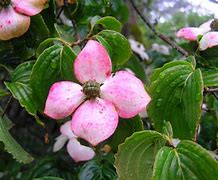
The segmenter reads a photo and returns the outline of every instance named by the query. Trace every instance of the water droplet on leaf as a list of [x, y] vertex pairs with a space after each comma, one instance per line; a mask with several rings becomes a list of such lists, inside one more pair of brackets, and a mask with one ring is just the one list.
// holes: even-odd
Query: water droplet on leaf
[[160, 107], [162, 103], [162, 99], [158, 99], [157, 102], [157, 106]]
[[54, 70], [57, 66], [57, 63], [53, 62], [52, 61], [51, 66]]
[[161, 91], [161, 87], [159, 86], [158, 86], [155, 91], [155, 92], [159, 93]]
[[163, 72], [161, 74], [160, 72], [160, 77], [162, 80], [165, 76], [165, 73]]

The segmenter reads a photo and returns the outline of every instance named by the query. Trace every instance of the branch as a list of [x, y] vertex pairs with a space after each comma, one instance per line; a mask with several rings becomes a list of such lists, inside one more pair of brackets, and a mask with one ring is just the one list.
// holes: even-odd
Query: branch
[[218, 88], [205, 88], [204, 92], [207, 93], [218, 92]]
[[205, 94], [212, 94], [218, 101], [218, 95], [215, 93], [218, 92], [218, 88], [205, 88], [204, 91]]
[[161, 33], [156, 30], [152, 23], [150, 23], [148, 19], [145, 18], [136, 6], [134, 2], [132, 1], [134, 0], [130, 0], [131, 3], [133, 7], [137, 13], [141, 18], [145, 24], [149, 27], [152, 32], [161, 39], [173, 48], [175, 49], [181, 54], [185, 56], [188, 56], [189, 55], [188, 52], [181, 47], [179, 46], [173, 41], [168, 37]]

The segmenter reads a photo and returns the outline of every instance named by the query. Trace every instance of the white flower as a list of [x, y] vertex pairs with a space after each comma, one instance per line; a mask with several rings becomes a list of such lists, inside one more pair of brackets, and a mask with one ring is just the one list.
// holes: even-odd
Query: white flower
[[149, 58], [148, 54], [145, 52], [145, 50], [144, 45], [132, 39], [127, 40], [129, 41], [132, 51], [133, 51], [141, 57], [141, 59], [146, 60], [150, 59]]
[[168, 47], [164, 45], [160, 45], [156, 43], [152, 44], [152, 50], [153, 50], [165, 55], [169, 55], [170, 54], [169, 49]]

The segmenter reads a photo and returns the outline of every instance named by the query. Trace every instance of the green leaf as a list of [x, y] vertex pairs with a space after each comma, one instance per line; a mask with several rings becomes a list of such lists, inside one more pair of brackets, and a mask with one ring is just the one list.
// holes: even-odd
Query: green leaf
[[34, 101], [38, 110], [43, 113], [44, 106], [48, 93], [49, 90], [52, 84], [63, 79], [68, 80], [73, 80], [73, 62], [76, 56], [75, 54], [70, 47], [66, 46], [55, 45], [45, 50], [38, 58], [33, 68], [33, 71], [31, 77], [30, 84], [33, 91], [33, 95]]
[[34, 102], [34, 100], [32, 96], [32, 90], [29, 86], [29, 85], [22, 83], [18, 82], [14, 82], [10, 83], [9, 82], [5, 82], [6, 87], [9, 89], [12, 94], [14, 98], [18, 99], [18, 100], [21, 105], [21, 106], [25, 108], [29, 114], [34, 115], [36, 114], [36, 108]]
[[6, 96], [10, 95], [11, 94], [7, 91], [3, 89], [0, 89], [0, 98]]
[[92, 23], [92, 29], [96, 27], [98, 25], [104, 26], [102, 27], [105, 29], [112, 30], [114, 31], [121, 32], [122, 24], [115, 18], [111, 16], [105, 16], [107, 17], [99, 18], [97, 20], [96, 19], [94, 23]]
[[39, 14], [35, 16], [32, 16], [31, 19], [31, 24], [30, 29], [32, 34], [35, 38], [35, 42], [33, 42], [37, 44], [35, 45], [37, 45], [44, 40], [50, 36], [50, 32], [45, 22], [44, 21], [44, 20], [40, 14]]
[[71, 42], [75, 41], [74, 35], [75, 33], [74, 28], [71, 27], [66, 25], [59, 25], [55, 23], [54, 26], [57, 32], [59, 37], [65, 41], [67, 42]]
[[6, 125], [5, 127], [4, 119], [0, 117], [0, 141], [2, 141], [4, 143], [6, 151], [12, 154], [13, 158], [22, 163], [30, 163], [33, 159], [16, 141], [10, 134], [8, 131], [8, 129]]
[[152, 75], [151, 80], [150, 93], [152, 100], [149, 106], [148, 111], [149, 115], [154, 126], [155, 130], [162, 132], [164, 125], [164, 121], [169, 121], [173, 127], [174, 138], [185, 139], [194, 139], [201, 114], [201, 107], [203, 99], [203, 84], [201, 72], [199, 69], [195, 70], [191, 63], [184, 61], [174, 61], [164, 65], [162, 68], [156, 69]]
[[63, 179], [58, 177], [47, 176], [45, 177], [35, 178], [32, 180], [65, 180]]
[[63, 153], [61, 152], [57, 153], [59, 154], [55, 154], [53, 153], [46, 156], [47, 155], [45, 155], [35, 160], [34, 163], [30, 164], [29, 169], [26, 175], [26, 178], [22, 178], [26, 180], [39, 179], [40, 179], [44, 177], [54, 176], [57, 177], [62, 178], [65, 180], [72, 180], [77, 179], [79, 171], [81, 165], [77, 164], [74, 164], [71, 158], [68, 157], [70, 156], [63, 156]]
[[112, 136], [107, 143], [108, 143], [114, 152], [117, 152], [118, 145], [124, 142], [126, 138], [130, 136], [135, 132], [139, 131], [143, 131], [144, 130], [143, 125], [143, 123], [140, 117], [138, 116], [136, 116], [130, 119], [119, 119], [119, 123], [117, 128], [115, 132]]
[[18, 82], [28, 84], [30, 80], [30, 76], [32, 72], [33, 64], [34, 66], [35, 61], [27, 61], [29, 62], [25, 62], [16, 67], [15, 71], [12, 74], [12, 82]]
[[108, 53], [110, 56], [111, 58], [112, 54], [112, 48], [111, 47], [108, 43], [104, 38], [100, 36], [96, 36], [96, 39], [106, 48]]
[[136, 180], [140, 179], [144, 180], [151, 179], [153, 170], [153, 165], [155, 158], [156, 155], [160, 148], [163, 147], [166, 141], [160, 133], [153, 131], [144, 131], [140, 132], [137, 132], [128, 138], [127, 138], [125, 142], [119, 146], [118, 152], [116, 156], [115, 162], [115, 166], [118, 174], [118, 178], [121, 180], [129, 180], [136, 179]]
[[203, 71], [202, 74], [203, 78], [204, 86], [209, 87], [214, 86], [218, 86], [218, 68], [214, 69], [212, 69], [207, 71]]
[[171, 180], [177, 179], [192, 180], [192, 179], [203, 180], [208, 179], [213, 180], [217, 179], [218, 175], [218, 164], [211, 156], [208, 152], [196, 143], [190, 141], [184, 140], [179, 143], [176, 148], [168, 147], [163, 147], [158, 153], [155, 159], [153, 175], [153, 179], [158, 180]]
[[72, 80], [70, 81], [74, 80], [74, 81], [76, 80], [74, 76], [73, 67], [73, 61], [76, 57], [76, 55], [72, 49], [68, 46], [63, 46], [60, 56], [61, 61], [60, 62], [61, 76], [65, 78], [65, 80]]
[[36, 51], [36, 55], [37, 57], [46, 49], [54, 45], [54, 44], [58, 44], [58, 43], [63, 41], [59, 38], [49, 38], [40, 43]]
[[[14, 125], [9, 118], [8, 118], [6, 114], [5, 113], [4, 118], [2, 122], [4, 127], [8, 130], [10, 130]], [[3, 111], [1, 107], [0, 108], [0, 113], [2, 116]]]
[[36, 114], [36, 109], [32, 95], [32, 90], [30, 87], [29, 83], [30, 79], [30, 74], [31, 76], [33, 66], [35, 62], [36, 61], [28, 61], [30, 62], [26, 62], [19, 65], [12, 74], [12, 82], [5, 82], [6, 87], [9, 89], [13, 96], [13, 97], [17, 99], [21, 105], [21, 106], [25, 108], [29, 114], [34, 115]]
[[97, 179], [95, 180], [102, 179], [106, 179], [115, 180], [117, 179], [117, 175], [114, 167], [112, 162], [107, 158], [106, 157], [102, 157], [100, 158], [96, 158], [85, 163], [81, 169], [79, 175], [79, 180], [92, 179]]
[[172, 139], [173, 137], [173, 130], [171, 125], [169, 121], [168, 122], [164, 122], [163, 133], [163, 134], [167, 136], [167, 137]]
[[[109, 30], [104, 30], [100, 32], [96, 35], [97, 40], [98, 38], [99, 40], [99, 36], [103, 38], [107, 43], [110, 47], [110, 48], [108, 51], [109, 54], [111, 48], [112, 52], [113, 53], [110, 53], [112, 61], [114, 65], [121, 65], [127, 62], [128, 60], [131, 56], [132, 52], [131, 53], [131, 48], [129, 44], [127, 39], [121, 34], [115, 31]], [[107, 49], [108, 47], [109, 46], [104, 47]], [[103, 45], [106, 43], [102, 44]], [[101, 41], [100, 42], [101, 44]]]

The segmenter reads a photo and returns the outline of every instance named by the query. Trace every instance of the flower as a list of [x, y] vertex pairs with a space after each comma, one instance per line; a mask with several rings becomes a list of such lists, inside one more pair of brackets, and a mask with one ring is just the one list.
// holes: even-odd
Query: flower
[[148, 60], [149, 58], [148, 54], [145, 52], [145, 50], [144, 45], [138, 42], [133, 39], [129, 39], [128, 41], [129, 41], [132, 51], [133, 51], [140, 56], [140, 58], [144, 60]]
[[158, 44], [159, 43], [153, 43], [152, 46], [152, 50], [162, 54], [165, 55], [169, 55], [170, 54], [169, 49], [167, 46]]
[[201, 35], [203, 35], [199, 42], [199, 50], [202, 51], [207, 50], [205, 49], [211, 48], [218, 45], [218, 32], [213, 30], [217, 30], [217, 23], [218, 25], [217, 19], [213, 19], [203, 24], [198, 27], [186, 27], [179, 30], [176, 35], [178, 37], [184, 38], [184, 39], [192, 41], [196, 41], [198, 36]]
[[71, 129], [71, 122], [69, 121], [62, 125], [60, 129], [61, 135], [56, 138], [56, 143], [54, 144], [53, 151], [55, 152], [60, 150], [68, 140], [70, 140], [69, 141], [67, 145], [67, 151], [72, 158], [76, 162], [83, 161], [87, 161], [91, 159], [95, 156], [95, 152], [90, 148], [80, 144], [81, 143], [77, 140], [77, 136], [73, 134], [72, 130]]
[[209, 32], [204, 35], [201, 39], [199, 43], [199, 50], [202, 51], [207, 50], [205, 49], [211, 48], [218, 45], [218, 32], [214, 32], [216, 31], [212, 32]]
[[177, 37], [187, 39], [185, 40], [196, 41], [198, 36], [201, 35], [203, 35], [211, 30], [211, 27], [210, 26], [213, 20], [211, 20], [204, 23], [198, 27], [186, 27], [179, 30], [176, 35]]
[[83, 85], [68, 81], [57, 82], [51, 86], [45, 105], [44, 114], [55, 119], [61, 119], [72, 114], [72, 127], [73, 133], [79, 137], [84, 139], [94, 146], [111, 136], [114, 132], [118, 124], [118, 116], [125, 118], [129, 118], [133, 117], [145, 109], [150, 101], [150, 97], [145, 90], [142, 82], [131, 73], [121, 70], [112, 75], [112, 67], [111, 60], [105, 48], [98, 42], [90, 39], [86, 45], [74, 61], [74, 72], [77, 79]]
[[8, 40], [15, 37], [18, 37], [24, 34], [28, 29], [30, 25], [30, 17], [28, 16], [32, 16], [37, 14], [43, 10], [44, 4], [48, 1], [46, 0], [1, 0], [0, 3], [0, 39], [3, 40]]

